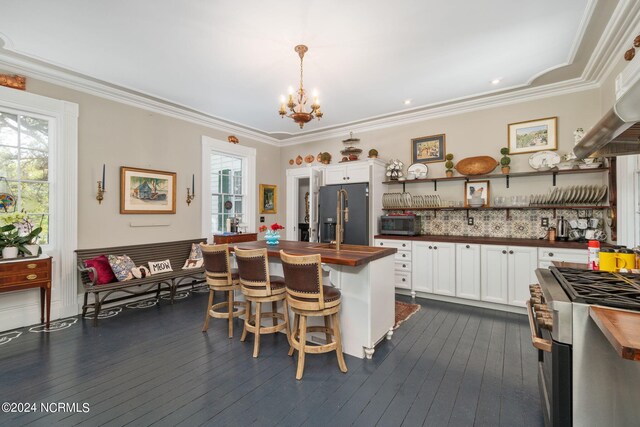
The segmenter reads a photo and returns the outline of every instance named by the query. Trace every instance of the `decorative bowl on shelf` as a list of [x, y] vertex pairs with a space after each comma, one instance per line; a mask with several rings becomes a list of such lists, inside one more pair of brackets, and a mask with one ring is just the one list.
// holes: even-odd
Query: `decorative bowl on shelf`
[[494, 170], [499, 164], [495, 159], [489, 156], [478, 156], [474, 157], [471, 157], [460, 160], [455, 166], [455, 168], [460, 174], [473, 176], [474, 175], [482, 175], [487, 174]]
[[471, 207], [475, 208], [482, 207], [484, 204], [484, 200], [481, 198], [471, 198], [469, 199], [468, 200], [468, 205]]

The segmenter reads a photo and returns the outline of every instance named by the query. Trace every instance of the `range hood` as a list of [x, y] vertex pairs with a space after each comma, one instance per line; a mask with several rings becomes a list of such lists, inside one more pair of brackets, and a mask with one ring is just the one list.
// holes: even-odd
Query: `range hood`
[[616, 101], [612, 109], [608, 111], [602, 119], [591, 129], [584, 136], [574, 148], [574, 154], [580, 159], [588, 157], [609, 157], [621, 155], [640, 154], [640, 58], [636, 58], [616, 79]]

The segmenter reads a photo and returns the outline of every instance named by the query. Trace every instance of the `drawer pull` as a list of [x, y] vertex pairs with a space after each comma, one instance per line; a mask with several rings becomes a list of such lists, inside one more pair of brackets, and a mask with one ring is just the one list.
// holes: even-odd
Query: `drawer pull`
[[31, 275], [27, 275], [26, 278], [28, 280], [34, 280], [39, 276], [36, 274], [29, 274]]
[[405, 282], [406, 282], [406, 278], [402, 278], [402, 281]]
[[466, 245], [466, 248], [469, 249], [470, 247], [470, 245]]
[[514, 253], [512, 249], [511, 251], [510, 249], [509, 254], [513, 254]]
[[406, 257], [406, 254], [402, 254], [402, 257]]
[[433, 249], [433, 246], [429, 246], [428, 249]]
[[403, 264], [402, 267], [405, 268], [406, 268], [406, 264]]
[[507, 254], [507, 251], [506, 250], [502, 250], [502, 254]]
[[406, 247], [406, 244], [404, 243], [403, 242], [402, 247]]
[[33, 263], [29, 264], [26, 267], [29, 269], [33, 269], [37, 268], [37, 264]]
[[434, 246], [433, 249], [436, 250], [437, 250], [437, 246]]
[[385, 244], [381, 242], [380, 245], [381, 246], [383, 246]]
[[551, 252], [547, 255], [549, 255], [549, 257], [553, 257], [555, 255]]

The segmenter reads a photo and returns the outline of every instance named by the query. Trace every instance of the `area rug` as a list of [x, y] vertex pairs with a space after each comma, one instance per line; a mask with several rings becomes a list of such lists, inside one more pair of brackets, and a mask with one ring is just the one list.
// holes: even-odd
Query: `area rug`
[[394, 330], [398, 328], [401, 324], [411, 317], [415, 313], [420, 310], [421, 306], [418, 304], [407, 303], [399, 301], [395, 301], [395, 324], [393, 328]]

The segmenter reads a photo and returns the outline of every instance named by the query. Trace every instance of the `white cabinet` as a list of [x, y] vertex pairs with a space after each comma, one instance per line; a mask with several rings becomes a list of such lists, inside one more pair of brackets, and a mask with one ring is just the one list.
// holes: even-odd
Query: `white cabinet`
[[[395, 255], [394, 282], [395, 287], [398, 288], [408, 290], [412, 290], [412, 246], [410, 241], [397, 240], [393, 239], [376, 239], [373, 245], [380, 247], [389, 247], [399, 249]], [[411, 295], [415, 295], [413, 291]]]
[[456, 291], [455, 280], [455, 245], [452, 243], [436, 242], [413, 242], [412, 256], [413, 260], [412, 280], [413, 290], [444, 295], [455, 296]]
[[456, 297], [480, 300], [480, 280], [481, 268], [480, 264], [481, 256], [480, 245], [474, 244], [456, 244], [456, 260], [455, 264], [456, 272]]
[[537, 249], [530, 247], [481, 245], [481, 300], [490, 302], [520, 306], [524, 306], [529, 296], [529, 285], [536, 282], [535, 271], [537, 267]]
[[350, 183], [369, 182], [370, 178], [369, 170], [370, 170], [368, 162], [359, 162], [355, 162], [335, 165], [327, 166], [325, 170], [325, 185]]
[[562, 262], [584, 263], [585, 265], [588, 261], [588, 251], [585, 249], [565, 249], [543, 248], [539, 248], [538, 253], [538, 268], [547, 268], [551, 266], [553, 261]]

